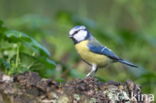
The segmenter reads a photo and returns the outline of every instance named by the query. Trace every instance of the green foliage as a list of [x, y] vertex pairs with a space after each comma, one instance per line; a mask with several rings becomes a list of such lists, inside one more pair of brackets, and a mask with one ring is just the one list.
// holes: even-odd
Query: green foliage
[[[138, 69], [125, 67], [126, 66], [119, 64], [115, 64], [108, 68], [110, 69], [104, 69], [99, 70], [97, 74], [97, 78], [103, 81], [113, 80], [117, 80], [124, 81], [128, 79], [134, 79], [140, 84], [144, 85], [145, 91], [149, 91], [155, 90], [153, 85], [156, 81], [154, 76], [151, 77], [151, 73], [154, 69], [155, 65], [155, 59], [149, 50], [152, 48], [155, 48], [155, 35], [147, 35], [142, 31], [138, 32], [130, 30], [124, 28], [112, 29], [107, 29], [100, 25], [95, 23], [95, 21], [85, 17], [81, 17], [77, 15], [64, 11], [59, 11], [56, 15], [52, 20], [46, 17], [34, 15], [30, 15], [18, 18], [13, 19], [13, 18], [8, 21], [8, 25], [18, 30], [23, 31], [29, 34], [36, 39], [47, 46], [50, 51], [50, 53], [43, 47], [38, 44], [29, 36], [19, 32], [15, 31], [8, 30], [5, 34], [5, 38], [8, 42], [10, 40], [20, 47], [22, 54], [20, 54], [20, 62], [26, 67], [31, 67], [31, 70], [39, 72], [42, 76], [47, 77], [52, 76], [59, 81], [69, 80], [75, 78], [83, 78], [88, 71], [85, 63], [81, 62], [80, 58], [74, 49], [74, 46], [72, 42], [68, 37], [68, 33], [69, 29], [75, 25], [86, 25], [88, 28], [97, 39], [105, 45], [112, 49], [115, 53], [122, 57], [131, 61], [140, 66]], [[58, 62], [55, 70], [47, 69], [46, 71], [45, 67], [49, 68], [53, 67], [49, 64], [53, 64], [53, 61], [50, 61], [44, 57], [41, 58], [41, 55], [49, 57], [49, 54], [53, 54], [53, 59]], [[27, 19], [25, 18], [28, 17], [29, 21], [38, 20], [38, 26], [34, 26], [32, 22], [25, 23], [23, 18]], [[6, 62], [2, 65], [9, 68], [11, 67], [6, 64], [10, 64]], [[44, 22], [48, 19], [49, 23]], [[151, 84], [150, 86], [143, 84]], [[22, 40], [20, 38], [22, 34]], [[23, 45], [17, 43], [19, 42]], [[42, 66], [41, 64], [42, 61]], [[22, 70], [24, 69], [19, 69]]]
[[22, 73], [26, 71], [34, 71], [38, 72], [43, 76], [47, 77], [52, 76], [52, 74], [46, 75], [45, 75], [47, 72], [54, 71], [55, 65], [54, 60], [53, 62], [50, 58], [49, 59], [50, 55], [49, 51], [34, 39], [26, 34], [23, 33], [18, 31], [12, 30], [7, 29], [2, 26], [2, 23], [0, 26], [0, 36], [1, 34], [0, 43], [0, 52], [1, 50], [0, 59], [1, 57], [0, 62], [1, 69], [10, 75], [13, 74]]
[[[124, 66], [119, 63], [113, 64], [107, 69], [102, 69], [98, 70], [97, 74], [97, 78], [104, 81], [113, 80], [120, 81], [124, 81], [128, 79], [132, 79], [140, 84], [144, 86], [146, 92], [153, 93], [156, 89], [155, 85], [156, 81], [155, 74], [156, 60], [155, 56], [156, 56], [156, 11], [155, 0], [130, 0], [108, 0], [88, 1], [83, 0], [79, 1], [67, 0], [69, 1], [56, 1], [52, 0], [46, 1], [38, 0], [31, 1], [23, 0], [21, 3], [17, 0], [13, 0], [15, 1], [10, 3], [12, 4], [8, 9], [9, 0], [1, 0], [0, 7], [0, 16], [4, 18], [5, 25], [10, 28], [15, 30], [9, 30], [2, 25], [2, 21], [0, 21], [0, 57], [1, 69], [7, 72], [10, 71], [15, 70], [19, 72], [24, 71], [30, 70], [39, 72], [42, 76], [47, 77], [52, 76], [59, 81], [68, 80], [75, 78], [83, 78], [84, 76], [89, 70], [87, 65], [81, 61], [79, 55], [75, 52], [74, 46], [72, 42], [68, 37], [69, 29], [76, 25], [85, 25], [98, 40], [105, 45], [114, 51], [118, 55], [123, 58], [128, 60], [139, 66], [139, 69], [129, 68]], [[57, 62], [56, 70], [54, 65], [50, 58], [51, 58]], [[44, 47], [37, 43], [33, 40], [35, 39], [45, 46]], [[14, 69], [10, 69], [16, 66], [16, 62], [19, 68]], [[17, 54], [19, 48], [19, 57]], [[37, 6], [33, 7], [37, 2]], [[49, 52], [44, 48], [48, 48]], [[25, 32], [23, 33], [17, 31], [19, 31]], [[53, 54], [52, 56], [48, 54]], [[15, 59], [18, 57], [20, 59]]]

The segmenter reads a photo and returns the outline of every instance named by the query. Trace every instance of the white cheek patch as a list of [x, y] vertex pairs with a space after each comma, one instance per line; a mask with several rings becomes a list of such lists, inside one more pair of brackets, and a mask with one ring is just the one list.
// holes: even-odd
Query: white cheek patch
[[80, 41], [84, 40], [85, 39], [87, 35], [87, 31], [83, 31], [81, 29], [78, 33], [73, 36], [73, 38], [79, 42]]
[[73, 28], [71, 31], [70, 29], [69, 35], [71, 36], [74, 32]]

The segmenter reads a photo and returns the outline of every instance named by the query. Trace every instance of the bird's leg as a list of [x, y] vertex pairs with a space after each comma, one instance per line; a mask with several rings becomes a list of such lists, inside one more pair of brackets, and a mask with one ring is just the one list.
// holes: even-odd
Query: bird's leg
[[97, 70], [97, 65], [96, 64], [92, 64], [92, 66], [91, 71], [86, 75], [87, 76], [85, 77], [94, 76]]

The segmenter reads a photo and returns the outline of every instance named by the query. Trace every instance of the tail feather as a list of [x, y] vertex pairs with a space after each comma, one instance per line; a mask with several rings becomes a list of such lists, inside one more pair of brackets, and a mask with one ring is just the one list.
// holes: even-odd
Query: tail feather
[[134, 64], [122, 59], [121, 59], [117, 61], [123, 64], [125, 64], [132, 67], [138, 68], [139, 67]]

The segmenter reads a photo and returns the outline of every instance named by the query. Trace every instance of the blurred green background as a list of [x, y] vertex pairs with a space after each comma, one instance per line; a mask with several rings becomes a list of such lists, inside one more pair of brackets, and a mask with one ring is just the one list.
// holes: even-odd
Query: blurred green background
[[138, 65], [140, 69], [130, 68], [118, 63], [112, 65], [108, 68], [100, 69], [96, 75], [99, 79], [103, 81], [107, 81], [111, 80], [118, 81], [134, 80], [135, 82], [139, 84], [143, 87], [143, 91], [149, 93], [156, 93], [156, 62], [156, 1], [154, 0], [94, 0], [0, 0], [0, 28], [1, 26], [0, 33], [4, 35], [0, 38], [0, 49], [1, 53], [0, 55], [1, 69], [10, 74], [14, 74], [19, 73], [30, 70], [39, 72], [41, 76], [46, 77], [50, 77], [55, 79], [59, 81], [65, 81], [70, 80], [76, 78], [84, 78], [85, 74], [89, 71], [89, 66], [82, 61], [76, 52], [74, 48], [73, 42], [68, 38], [68, 33], [71, 28], [76, 25], [83, 25], [87, 26], [91, 33], [103, 44], [107, 46], [112, 49], [115, 53], [121, 57], [130, 61]]

